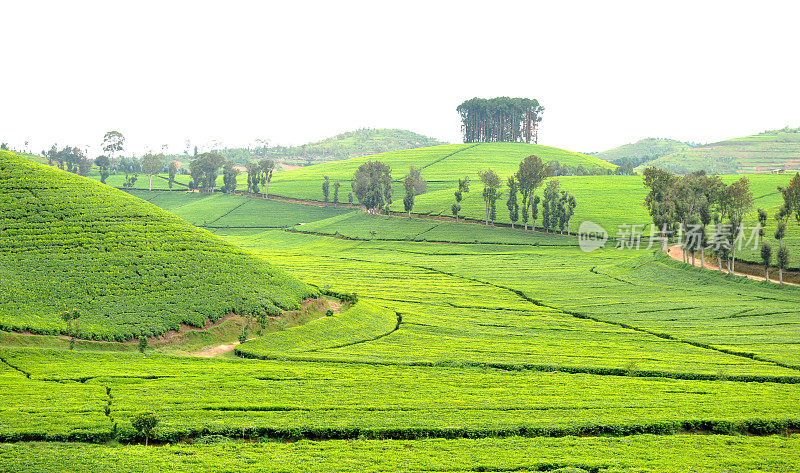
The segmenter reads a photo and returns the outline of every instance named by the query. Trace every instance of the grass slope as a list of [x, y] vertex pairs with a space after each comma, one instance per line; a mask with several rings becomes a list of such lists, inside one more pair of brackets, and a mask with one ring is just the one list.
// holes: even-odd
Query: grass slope
[[759, 134], [727, 140], [676, 152], [662, 157], [648, 163], [644, 166], [655, 166], [675, 172], [684, 173], [704, 169], [709, 173], [731, 174], [736, 172], [741, 174], [767, 172], [773, 169], [800, 170], [800, 129], [785, 128], [781, 130], [767, 131]]
[[182, 323], [199, 326], [233, 311], [240, 313], [278, 313], [282, 309], [297, 308], [301, 299], [316, 291], [285, 273], [160, 209], [125, 193], [93, 181], [4, 152], [0, 156], [0, 323], [4, 330], [27, 331], [51, 334], [67, 332], [58, 315], [61, 311], [77, 307], [83, 314], [79, 321], [81, 338], [124, 340], [141, 335], [154, 335], [177, 329]]

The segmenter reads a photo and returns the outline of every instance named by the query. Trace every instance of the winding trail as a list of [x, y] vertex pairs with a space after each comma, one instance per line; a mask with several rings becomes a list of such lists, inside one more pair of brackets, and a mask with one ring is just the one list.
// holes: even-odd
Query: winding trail
[[[680, 245], [674, 245], [669, 247], [668, 248], [668, 255], [674, 259], [683, 262], [683, 250]], [[706, 258], [704, 267], [705, 269], [727, 273], [725, 269], [720, 270], [716, 261]], [[736, 271], [734, 271], [733, 275], [745, 277], [754, 280], [761, 281], [765, 281], [765, 277]], [[701, 267], [700, 258], [697, 256], [695, 264], [692, 265], [691, 258], [689, 264], [695, 267]], [[769, 282], [779, 284], [777, 274], [772, 273], [776, 276], [775, 277], [771, 277]], [[800, 284], [788, 282], [784, 279], [783, 284], [785, 285], [800, 286]], [[785, 277], [789, 271], [784, 270], [784, 275]]]

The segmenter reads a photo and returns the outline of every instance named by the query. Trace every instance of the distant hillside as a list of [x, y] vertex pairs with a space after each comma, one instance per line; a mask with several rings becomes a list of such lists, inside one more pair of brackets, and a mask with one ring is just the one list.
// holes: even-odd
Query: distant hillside
[[283, 309], [299, 308], [301, 299], [317, 293], [314, 289], [257, 258], [149, 203], [100, 183], [6, 152], [0, 153], [0, 329], [48, 334], [67, 333], [66, 323], [58, 316], [63, 310], [78, 309], [82, 314], [79, 321], [80, 338], [119, 340], [162, 334], [186, 324], [200, 326], [231, 313], [278, 314]]
[[609, 162], [620, 165], [629, 164], [636, 166], [672, 153], [689, 149], [691, 146], [687, 143], [671, 139], [659, 138], [646, 138], [636, 142], [620, 146], [603, 152], [591, 153], [592, 155]]
[[759, 134], [728, 140], [674, 152], [647, 163], [645, 166], [657, 166], [678, 173], [685, 173], [703, 169], [710, 173], [723, 174], [763, 173], [783, 170], [788, 171], [800, 170], [800, 128], [785, 128], [780, 130], [766, 131]]
[[298, 165], [308, 165], [392, 151], [440, 145], [447, 143], [429, 137], [406, 130], [394, 129], [371, 129], [366, 128], [344, 133], [315, 142], [293, 147], [279, 146], [252, 149], [240, 148], [229, 148], [220, 150], [220, 153], [240, 164], [245, 164], [249, 161], [267, 157], [284, 163]]

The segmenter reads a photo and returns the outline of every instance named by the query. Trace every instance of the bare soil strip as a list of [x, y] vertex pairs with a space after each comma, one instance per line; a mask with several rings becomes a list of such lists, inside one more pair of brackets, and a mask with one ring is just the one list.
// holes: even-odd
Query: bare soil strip
[[[674, 259], [683, 262], [683, 250], [680, 245], [676, 245], [668, 247], [668, 255]], [[719, 269], [718, 262], [712, 258], [706, 257], [704, 269], [707, 269], [727, 273], [727, 269], [723, 266], [722, 270]], [[765, 281], [765, 276], [760, 276], [749, 273], [734, 271], [733, 275], [740, 276], [759, 281]], [[777, 270], [771, 268], [770, 275], [770, 283], [779, 284]], [[787, 282], [786, 278], [791, 275], [789, 271], [784, 270], [784, 284], [788, 285], [799, 286], [800, 284], [791, 282]], [[691, 255], [689, 255], [689, 264], [695, 267], [701, 267], [701, 262], [698, 255], [695, 264], [692, 264]], [[751, 264], [739, 262], [739, 267], [744, 266], [751, 270]]]

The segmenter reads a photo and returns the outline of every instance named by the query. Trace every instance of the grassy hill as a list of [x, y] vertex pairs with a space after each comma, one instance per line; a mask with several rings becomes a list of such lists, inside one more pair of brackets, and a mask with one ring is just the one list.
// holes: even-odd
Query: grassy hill
[[605, 151], [591, 154], [591, 155], [612, 163], [620, 164], [630, 163], [635, 166], [648, 162], [669, 154], [690, 149], [690, 144], [672, 139], [658, 138], [646, 138], [633, 143], [624, 145]]
[[155, 335], [178, 329], [182, 323], [200, 327], [229, 313], [275, 314], [284, 309], [298, 308], [301, 299], [316, 291], [285, 273], [166, 212], [133, 196], [93, 181], [3, 151], [0, 155], [0, 313], [0, 327], [5, 330], [52, 334], [68, 331], [58, 313], [75, 308], [84, 313], [79, 321], [80, 338], [124, 340], [143, 335]]
[[479, 143], [445, 145], [384, 153], [301, 168], [276, 174], [270, 187], [270, 193], [282, 196], [322, 201], [321, 183], [324, 175], [328, 175], [332, 180], [339, 180], [343, 183], [341, 200], [346, 201], [347, 194], [350, 190], [348, 182], [358, 167], [366, 161], [379, 160], [391, 166], [396, 195], [401, 196], [403, 179], [412, 165], [421, 170], [422, 177], [428, 181], [429, 190], [448, 189], [462, 177], [467, 176], [473, 181], [479, 180], [477, 172], [491, 168], [503, 178], [517, 171], [519, 163], [524, 157], [534, 154], [542, 158], [544, 162], [556, 161], [563, 165], [582, 166], [587, 170], [604, 169], [614, 169], [614, 165], [588, 155], [541, 145], [521, 143]]
[[727, 174], [740, 174], [769, 172], [774, 169], [800, 170], [800, 128], [785, 128], [780, 130], [766, 131], [759, 134], [737, 138], [674, 152], [647, 163], [646, 166], [655, 166], [679, 173], [687, 173], [704, 168], [708, 173]]
[[248, 161], [267, 157], [283, 163], [301, 165], [314, 164], [391, 151], [401, 150], [440, 145], [446, 143], [408, 130], [396, 129], [376, 129], [364, 128], [343, 133], [317, 141], [297, 146], [274, 146], [264, 149], [254, 150], [243, 148], [228, 148], [218, 151], [222, 154], [240, 164], [244, 164]]

